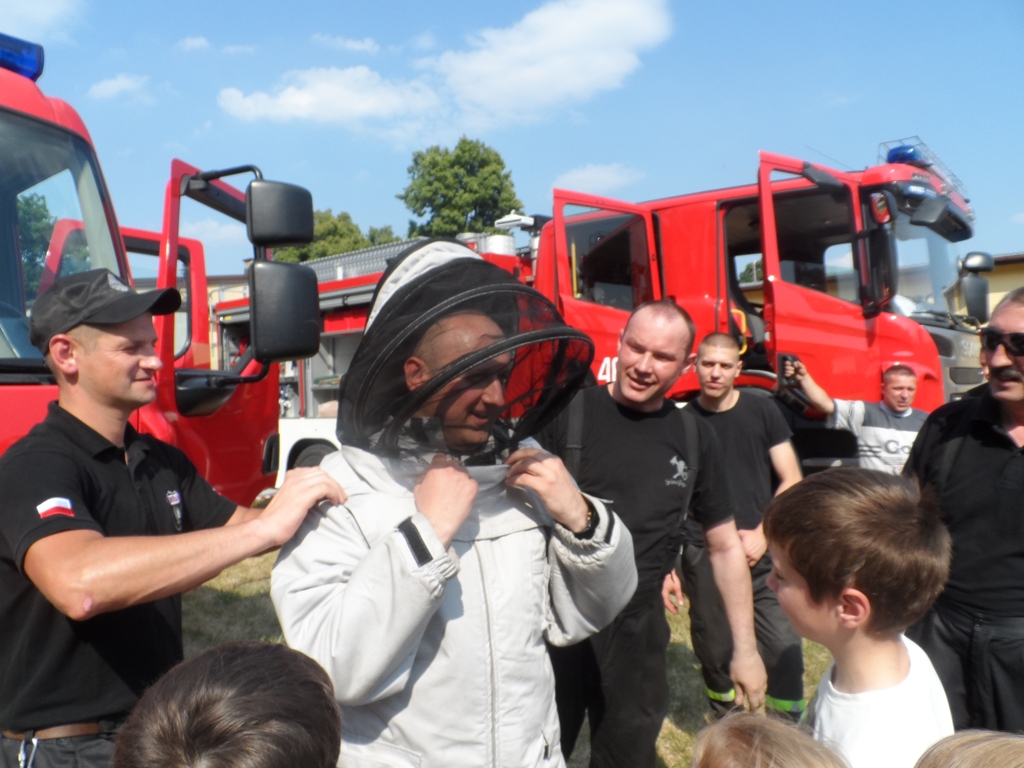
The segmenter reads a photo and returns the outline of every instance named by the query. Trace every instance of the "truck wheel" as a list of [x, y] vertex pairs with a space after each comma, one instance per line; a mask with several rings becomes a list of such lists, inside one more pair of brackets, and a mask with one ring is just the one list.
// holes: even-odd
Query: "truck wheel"
[[295, 468], [304, 467], [318, 467], [323, 459], [323, 458], [337, 450], [334, 446], [320, 443], [306, 447], [301, 451], [296, 459], [294, 466]]

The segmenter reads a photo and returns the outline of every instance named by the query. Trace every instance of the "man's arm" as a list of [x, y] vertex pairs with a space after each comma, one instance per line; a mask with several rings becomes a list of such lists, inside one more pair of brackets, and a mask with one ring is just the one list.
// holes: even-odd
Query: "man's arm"
[[703, 530], [716, 585], [722, 597], [733, 638], [734, 650], [729, 673], [736, 687], [736, 704], [745, 704], [748, 709], [757, 709], [764, 704], [767, 682], [766, 669], [758, 653], [754, 628], [752, 587], [750, 573], [743, 547], [734, 522], [730, 520]]
[[[802, 480], [802, 473], [797, 456], [791, 442], [787, 440], [769, 449], [769, 456], [773, 467], [780, 481], [775, 496]], [[749, 566], [753, 567], [764, 555], [767, 549], [767, 544], [763, 531], [763, 527], [760, 523], [756, 528], [748, 530], [738, 530], [741, 539]]]
[[775, 493], [776, 496], [780, 494], [803, 479], [800, 463], [791, 441], [788, 440], [769, 449], [769, 457], [774, 470], [780, 481]]
[[815, 408], [827, 416], [831, 415], [835, 410], [835, 405], [832, 399], [821, 386], [817, 384], [811, 376], [802, 362], [796, 360], [795, 364], [786, 361], [783, 373], [786, 378], [795, 378], [799, 386]]
[[23, 565], [26, 575], [53, 605], [73, 620], [84, 620], [99, 614], [189, 591], [215, 576], [223, 569], [253, 555], [281, 546], [289, 540], [312, 506], [323, 497], [335, 504], [343, 503], [346, 494], [336, 482], [317, 467], [290, 470], [283, 485], [265, 510], [238, 508], [224, 527], [169, 536], [106, 537], [94, 530], [67, 530], [47, 536], [33, 543], [26, 552]]

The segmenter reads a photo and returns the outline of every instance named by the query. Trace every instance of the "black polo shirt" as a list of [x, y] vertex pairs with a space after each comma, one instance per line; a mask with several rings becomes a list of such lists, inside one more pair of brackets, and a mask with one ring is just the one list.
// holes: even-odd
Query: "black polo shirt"
[[[942, 515], [953, 540], [953, 556], [949, 580], [940, 599], [976, 615], [996, 617], [1024, 617], [1024, 451], [1017, 446], [1001, 425], [999, 402], [986, 391], [980, 396], [943, 405], [928, 417], [914, 444], [904, 470], [905, 475], [917, 477], [939, 490]], [[946, 477], [942, 478], [942, 466], [949, 464], [951, 469]], [[946, 458], [945, 453], [954, 451], [955, 455]]]
[[224, 525], [237, 506], [214, 491], [180, 450], [127, 426], [123, 450], [53, 403], [45, 420], [14, 445], [0, 459], [0, 728], [17, 731], [116, 717], [129, 711], [144, 689], [183, 657], [180, 596], [174, 596], [75, 622], [57, 610], [22, 572], [23, 561], [29, 546], [48, 535], [75, 529], [95, 530], [109, 536], [141, 536], [164, 535]]

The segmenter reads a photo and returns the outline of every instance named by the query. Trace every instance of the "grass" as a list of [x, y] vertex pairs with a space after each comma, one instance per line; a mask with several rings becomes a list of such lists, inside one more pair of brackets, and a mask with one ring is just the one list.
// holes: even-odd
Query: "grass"
[[[252, 638], [280, 643], [282, 635], [269, 595], [270, 571], [277, 553], [270, 553], [241, 563], [226, 570], [218, 577], [183, 597], [184, 640], [186, 657], [190, 657], [209, 647], [232, 640]], [[689, 763], [696, 733], [706, 724], [710, 713], [698, 664], [690, 642], [688, 617], [668, 615], [672, 636], [668, 652], [670, 709], [658, 741], [660, 764], [664, 768], [685, 768]], [[805, 641], [805, 691], [809, 700], [830, 660], [828, 652], [820, 646]], [[585, 724], [568, 768], [586, 768], [589, 762], [589, 734]]]

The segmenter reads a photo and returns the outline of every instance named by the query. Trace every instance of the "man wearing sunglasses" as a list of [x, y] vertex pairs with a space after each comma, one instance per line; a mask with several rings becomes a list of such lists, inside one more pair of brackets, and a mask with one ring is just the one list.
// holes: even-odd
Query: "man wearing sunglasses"
[[973, 728], [1024, 732], [1024, 287], [1006, 294], [994, 310], [989, 326], [981, 332], [981, 364], [988, 377], [988, 386], [979, 395], [943, 405], [929, 416], [912, 449], [903, 473], [931, 486], [939, 498], [943, 516], [954, 542], [949, 581], [930, 613], [906, 634], [927, 651], [945, 687], [956, 729]]

